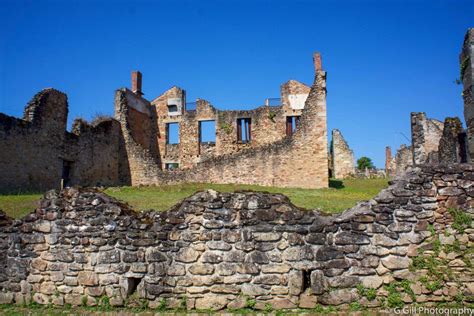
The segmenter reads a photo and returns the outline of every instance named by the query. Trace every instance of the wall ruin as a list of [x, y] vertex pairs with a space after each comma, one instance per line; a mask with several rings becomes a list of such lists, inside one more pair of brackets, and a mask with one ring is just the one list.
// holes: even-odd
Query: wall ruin
[[474, 97], [473, 99], [474, 91], [474, 29], [470, 28], [466, 33], [460, 57], [460, 79], [463, 84], [463, 94], [462, 92], [464, 103], [464, 116], [467, 128], [467, 139], [470, 161], [472, 161], [474, 154]]
[[[150, 115], [147, 119], [158, 129], [149, 135], [156, 135], [157, 153], [143, 145], [134, 137], [134, 125], [128, 112], [135, 102], [142, 100], [146, 105], [148, 101], [126, 89], [118, 90], [116, 94], [116, 117], [121, 123], [130, 164], [132, 185], [171, 184], [187, 182], [236, 183], [288, 187], [323, 188], [328, 186], [328, 160], [326, 110], [326, 72], [317, 67], [313, 85], [310, 89], [295, 81], [290, 81], [282, 86], [283, 95], [288, 94], [288, 100], [278, 107], [264, 106], [252, 111], [218, 111], [205, 100], [197, 100], [195, 110], [186, 110], [184, 90], [174, 87], [150, 103], [154, 106], [147, 106]], [[199, 144], [199, 122], [213, 119], [216, 123], [216, 145], [205, 148]], [[237, 123], [238, 118], [246, 118], [251, 120], [251, 140], [247, 142], [239, 142], [236, 136], [238, 128]], [[166, 123], [180, 123], [180, 146], [167, 144]], [[286, 135], [287, 119], [289, 115], [298, 117], [296, 128]], [[176, 170], [165, 170], [165, 164], [177, 163], [181, 167]], [[315, 54], [315, 64], [320, 65], [320, 56]], [[300, 96], [292, 101], [292, 95]], [[309, 96], [304, 95], [309, 89]]]
[[412, 147], [413, 153], [413, 164], [418, 165], [428, 163], [436, 163], [438, 160], [438, 147], [443, 131], [443, 123], [434, 119], [428, 119], [423, 111], [417, 113], [413, 112], [411, 115]]
[[349, 147], [346, 141], [343, 137], [341, 132], [337, 129], [332, 130], [331, 153], [332, 177], [339, 179], [343, 179], [349, 177], [354, 176], [355, 172], [355, 160], [353, 152]]
[[[474, 299], [474, 278], [472, 268], [466, 264], [472, 257], [474, 230], [470, 227], [452, 226], [454, 215], [447, 209], [456, 208], [472, 217], [474, 166], [465, 164], [446, 167], [423, 167], [412, 170], [376, 197], [338, 215], [326, 215], [317, 210], [312, 211], [298, 209], [283, 195], [253, 192], [221, 193], [211, 191], [196, 193], [168, 211], [136, 213], [127, 206], [104, 194], [93, 190], [68, 189], [47, 192], [38, 210], [15, 222], [0, 213], [0, 303], [26, 303], [32, 300], [40, 304], [98, 305], [106, 297], [112, 306], [123, 306], [133, 297], [146, 301], [150, 308], [161, 306], [163, 300], [170, 309], [184, 305], [189, 309], [246, 308], [250, 299], [254, 300], [253, 308], [314, 308], [316, 304], [339, 305], [357, 301], [363, 306], [381, 306], [383, 299], [368, 299], [356, 287], [360, 285], [375, 292], [378, 298], [387, 298], [389, 294], [383, 285], [396, 285], [398, 281], [407, 280], [413, 292], [403, 292], [403, 288], [397, 289], [405, 303], [453, 302], [460, 292], [468, 301]], [[432, 272], [419, 265], [424, 260], [434, 260], [441, 265]], [[430, 289], [427, 285], [435, 281], [442, 283], [442, 290]], [[443, 278], [437, 278], [438, 268], [443, 274]], [[441, 247], [436, 253], [435, 244]]]
[[95, 186], [100, 185], [116, 185], [122, 183], [127, 183], [127, 166], [126, 157], [122, 155], [124, 149], [119, 122], [112, 119], [103, 119], [91, 125], [81, 120], [75, 121], [72, 133], [66, 131], [68, 110], [67, 95], [53, 89], [45, 89], [37, 94], [26, 106], [23, 119], [14, 118], [0, 113], [0, 172], [1, 176], [0, 191], [4, 192], [36, 190], [46, 190], [60, 187], [62, 181], [69, 185]]

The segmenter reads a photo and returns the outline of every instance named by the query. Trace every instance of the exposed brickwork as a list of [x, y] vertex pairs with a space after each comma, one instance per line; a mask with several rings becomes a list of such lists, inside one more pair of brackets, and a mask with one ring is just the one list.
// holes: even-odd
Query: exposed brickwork
[[[317, 210], [299, 210], [283, 195], [253, 192], [221, 193], [211, 191], [196, 193], [168, 211], [136, 213], [127, 206], [104, 194], [93, 190], [68, 189], [48, 192], [37, 210], [14, 223], [0, 212], [0, 303], [23, 303], [31, 301], [41, 304], [95, 305], [106, 296], [111, 306], [123, 306], [135, 298], [147, 301], [150, 308], [159, 307], [164, 300], [169, 308], [183, 307], [182, 302], [189, 309], [205, 309], [242, 308], [247, 306], [249, 300], [255, 300], [254, 309], [266, 309], [269, 304], [273, 309], [296, 308], [313, 308], [317, 305], [347, 305], [352, 302], [371, 307], [380, 307], [389, 294], [383, 285], [407, 279], [414, 295], [400, 294], [405, 303], [454, 302], [461, 292], [466, 301], [472, 301], [474, 286], [473, 268], [467, 263], [472, 259], [474, 229], [465, 226], [462, 231], [452, 227], [453, 217], [447, 208], [456, 208], [472, 217], [474, 169], [472, 165], [453, 165], [449, 167], [425, 167], [412, 170], [369, 202], [362, 203], [338, 215], [323, 215]], [[429, 271], [412, 264], [421, 260], [440, 262], [444, 270]], [[359, 284], [374, 290], [378, 299], [371, 300], [356, 289]], [[430, 290], [424, 278], [430, 282], [435, 281], [442, 285], [442, 290]], [[436, 239], [439, 253], [434, 248]]]
[[339, 130], [335, 129], [332, 132], [331, 152], [332, 172], [333, 172], [332, 176], [337, 179], [343, 179], [349, 177], [354, 176], [355, 172], [355, 160], [353, 152], [349, 147], [347, 143]]

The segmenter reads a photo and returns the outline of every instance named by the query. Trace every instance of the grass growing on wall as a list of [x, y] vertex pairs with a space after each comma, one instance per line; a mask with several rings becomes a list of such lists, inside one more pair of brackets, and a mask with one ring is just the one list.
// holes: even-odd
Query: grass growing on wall
[[[347, 180], [331, 180], [330, 189], [307, 189], [285, 188], [268, 187], [252, 185], [210, 184], [185, 184], [157, 187], [115, 187], [106, 189], [104, 192], [128, 203], [137, 210], [153, 209], [158, 210], [166, 210], [180, 201], [198, 191], [209, 189], [224, 192], [231, 192], [239, 190], [267, 191], [273, 193], [281, 193], [288, 196], [295, 205], [308, 209], [319, 208], [327, 212], [334, 213], [340, 212], [355, 205], [359, 201], [368, 200], [375, 196], [379, 191], [387, 186], [387, 179], [349, 179]], [[42, 194], [20, 194], [0, 195], [0, 209], [4, 211], [11, 217], [19, 218], [34, 210]]]

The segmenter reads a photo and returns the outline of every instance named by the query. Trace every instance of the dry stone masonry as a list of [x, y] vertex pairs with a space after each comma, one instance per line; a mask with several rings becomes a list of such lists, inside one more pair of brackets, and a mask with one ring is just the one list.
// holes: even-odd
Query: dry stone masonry
[[[472, 249], [474, 233], [471, 222], [474, 188], [474, 166], [465, 164], [446, 167], [425, 167], [413, 169], [370, 202], [364, 202], [339, 215], [327, 215], [319, 211], [298, 209], [283, 195], [253, 192], [220, 193], [213, 191], [196, 193], [168, 211], [136, 213], [127, 206], [94, 189], [69, 189], [47, 192], [37, 210], [20, 220], [12, 220], [0, 214], [0, 303], [35, 301], [40, 304], [98, 305], [106, 296], [112, 306], [123, 306], [139, 299], [153, 309], [164, 303], [171, 308], [185, 306], [190, 309], [242, 308], [251, 305], [256, 309], [311, 308], [317, 304], [340, 305], [356, 301], [366, 306], [381, 306], [400, 299], [407, 303], [450, 302], [460, 298], [464, 301], [473, 301]], [[431, 286], [434, 281], [442, 283], [442, 288]], [[437, 263], [434, 271], [426, 262]], [[366, 294], [375, 291], [376, 297]]]

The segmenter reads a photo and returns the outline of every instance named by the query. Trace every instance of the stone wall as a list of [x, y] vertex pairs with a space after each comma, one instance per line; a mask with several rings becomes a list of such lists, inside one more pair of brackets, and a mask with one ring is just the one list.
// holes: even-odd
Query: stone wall
[[458, 163], [467, 161], [467, 150], [465, 138], [466, 134], [465, 133], [460, 120], [456, 117], [457, 118], [446, 118], [444, 124], [444, 128], [442, 138], [440, 139], [438, 151], [438, 161], [448, 164], [449, 163]]
[[[7, 192], [22, 190], [46, 190], [60, 187], [62, 180], [68, 180], [69, 184], [92, 185], [116, 185], [127, 182], [127, 166], [126, 159], [123, 155], [123, 142], [118, 122], [111, 119], [102, 120], [96, 124], [77, 123], [75, 130], [71, 133], [66, 131], [68, 108], [67, 98], [65, 94], [53, 89], [46, 89], [35, 95], [26, 107], [23, 119], [14, 118], [0, 113], [0, 175], [0, 191]], [[69, 167], [69, 179], [64, 179], [63, 167], [66, 163]]]
[[[23, 303], [32, 300], [41, 304], [98, 305], [106, 296], [113, 307], [128, 304], [138, 299], [147, 302], [149, 307], [158, 307], [164, 302], [171, 308], [184, 305], [189, 308], [204, 309], [239, 308], [249, 306], [258, 309], [277, 308], [313, 308], [315, 304], [338, 305], [354, 302], [370, 307], [391, 304], [397, 299], [406, 303], [451, 302], [459, 298], [467, 302], [473, 300], [474, 280], [471, 263], [474, 231], [466, 219], [472, 217], [474, 170], [473, 165], [453, 165], [449, 167], [424, 167], [411, 170], [371, 201], [362, 203], [338, 215], [327, 215], [317, 210], [300, 210], [283, 195], [252, 192], [220, 193], [213, 191], [196, 193], [168, 211], [136, 213], [127, 206], [98, 191], [70, 189], [48, 192], [37, 210], [20, 220], [13, 221], [0, 213], [0, 303]], [[376, 299], [367, 295], [368, 290], [376, 292]], [[437, 263], [428, 269], [424, 262]], [[455, 214], [451, 208], [460, 209]], [[457, 225], [452, 225], [454, 215]]]
[[355, 160], [353, 152], [349, 147], [347, 143], [338, 129], [334, 129], [332, 132], [331, 153], [332, 171], [333, 172], [332, 176], [337, 179], [341, 179], [349, 177], [354, 176], [355, 172]]
[[407, 169], [413, 165], [413, 152], [411, 147], [412, 146], [408, 147], [404, 144], [402, 144], [399, 149], [398, 149], [394, 158], [393, 158], [390, 170], [391, 170], [390, 177], [396, 176], [398, 175], [399, 176], [405, 173]]
[[[295, 80], [290, 80], [280, 86], [280, 104], [275, 106], [265, 105], [252, 110], [218, 110], [207, 101], [200, 99], [193, 103], [195, 108], [191, 109], [187, 108], [186, 92], [182, 89], [174, 86], [151, 101], [152, 111], [156, 112], [156, 122], [151, 123], [158, 126], [159, 134], [159, 150], [162, 167], [167, 163], [177, 163], [181, 169], [189, 169], [197, 164], [210, 158], [225, 155], [233, 154], [250, 149], [255, 149], [281, 140], [290, 134], [287, 119], [293, 117], [300, 117], [311, 88]], [[214, 120], [216, 128], [215, 137], [215, 146], [210, 150], [205, 151], [205, 156], [200, 153], [199, 122]], [[179, 123], [179, 143], [175, 146], [179, 154], [179, 158], [169, 156], [166, 150], [166, 126], [170, 123]], [[238, 139], [237, 119], [249, 118], [251, 122], [250, 141], [244, 142]], [[170, 104], [180, 104], [171, 111]]]
[[470, 28], [466, 33], [460, 57], [460, 80], [462, 81], [463, 85], [464, 112], [464, 116], [467, 128], [467, 135], [469, 154], [471, 161], [474, 156], [474, 97], [473, 99], [474, 91], [474, 29]]
[[414, 111], [411, 115], [412, 148], [413, 152], [413, 163], [417, 165], [429, 163], [436, 163], [438, 158], [438, 153], [437, 153], [439, 144], [443, 131], [443, 123], [437, 120], [427, 118], [425, 112], [420, 112], [416, 113]]
[[[116, 118], [121, 122], [130, 166], [132, 185], [158, 185], [188, 182], [255, 184], [273, 186], [312, 188], [323, 188], [328, 186], [328, 159], [326, 113], [326, 72], [318, 68], [308, 97], [306, 98], [297, 127], [293, 134], [282, 138], [275, 136], [279, 133], [276, 127], [286, 121], [286, 115], [276, 115], [274, 111], [283, 112], [285, 108], [262, 107], [254, 111], [217, 111], [208, 102], [201, 100], [196, 103], [196, 111], [185, 111], [180, 115], [163, 114], [161, 110], [157, 112], [158, 121], [150, 117], [151, 122], [158, 122], [158, 131], [163, 130], [163, 124], [176, 120], [180, 123], [180, 147], [173, 145], [173, 159], [179, 154], [179, 161], [164, 161], [164, 163], [174, 162], [184, 164], [179, 170], [168, 171], [163, 169], [159, 161], [160, 157], [170, 159], [169, 153], [155, 155], [149, 150], [143, 147], [135, 137], [129, 114], [129, 99], [143, 99], [126, 89], [118, 90], [116, 97]], [[198, 122], [209, 119], [216, 115], [217, 136], [215, 148], [207, 148], [205, 158], [201, 158], [201, 147], [199, 143]], [[236, 122], [238, 117], [252, 117], [252, 135], [256, 135], [256, 140], [233, 147], [231, 143], [236, 143]], [[165, 97], [153, 101], [158, 109], [162, 109]], [[158, 152], [162, 150], [168, 151], [168, 146], [163, 146], [159, 140]], [[173, 88], [168, 92], [178, 96], [179, 89]], [[211, 152], [221, 153], [213, 157]], [[158, 132], [158, 137], [163, 138], [162, 133]]]

